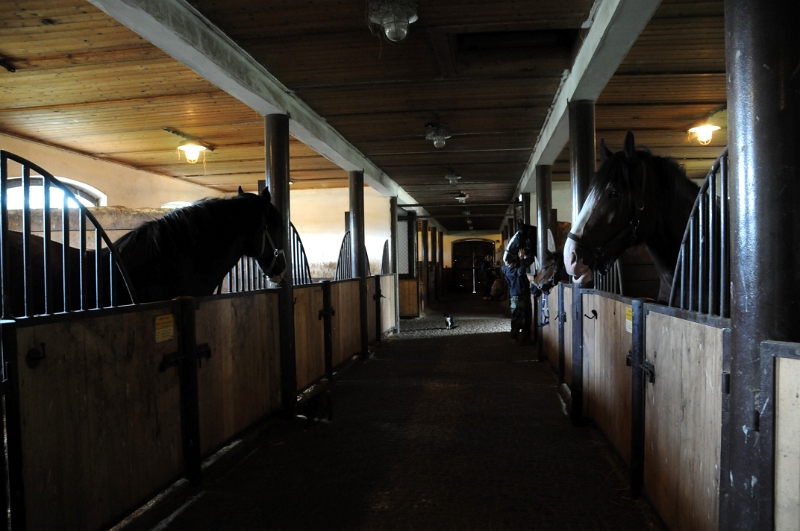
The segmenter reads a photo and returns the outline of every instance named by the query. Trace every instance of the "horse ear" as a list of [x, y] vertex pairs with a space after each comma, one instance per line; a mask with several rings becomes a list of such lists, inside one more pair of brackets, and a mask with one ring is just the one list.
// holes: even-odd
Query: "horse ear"
[[551, 253], [556, 253], [556, 247], [555, 242], [552, 231], [548, 228], [548, 232], [547, 237], [548, 235], [547, 250]]
[[600, 154], [601, 162], [604, 162], [613, 156], [613, 154], [606, 146], [604, 142], [604, 139], [601, 139], [600, 144]]
[[264, 187], [260, 193], [261, 197], [268, 203], [272, 202], [271, 201], [271, 195], [268, 188]]
[[238, 189], [238, 195], [244, 195], [244, 192], [241, 186], [239, 186]]
[[628, 130], [625, 140], [624, 147], [624, 152], [628, 158], [632, 158], [635, 154], [635, 145], [633, 132], [630, 130]]

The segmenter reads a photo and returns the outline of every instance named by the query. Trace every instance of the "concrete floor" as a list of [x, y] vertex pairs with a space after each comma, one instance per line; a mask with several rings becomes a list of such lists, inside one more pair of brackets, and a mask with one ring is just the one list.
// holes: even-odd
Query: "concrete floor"
[[[124, 527], [128, 531], [142, 529], [177, 530], [634, 530], [663, 529], [647, 503], [628, 498], [626, 472], [603, 437], [591, 427], [573, 427], [565, 413], [551, 366], [538, 362], [534, 347], [509, 345], [507, 302], [483, 301], [479, 295], [452, 296], [419, 319], [402, 321], [402, 333], [376, 346], [370, 360], [355, 363], [340, 374], [332, 390], [333, 422], [273, 421], [241, 443], [217, 464], [201, 486], [183, 486]], [[444, 330], [443, 312], [453, 314], [457, 329]]]

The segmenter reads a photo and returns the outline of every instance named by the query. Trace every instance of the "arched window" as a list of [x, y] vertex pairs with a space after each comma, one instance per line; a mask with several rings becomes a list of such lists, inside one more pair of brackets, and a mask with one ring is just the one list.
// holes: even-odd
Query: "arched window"
[[[88, 207], [97, 206], [105, 206], [107, 202], [107, 196], [98, 190], [84, 183], [67, 178], [57, 177], [59, 181], [67, 187], [83, 205]], [[8, 210], [23, 209], [23, 195], [22, 178], [8, 178]], [[31, 181], [29, 202], [32, 209], [41, 209], [44, 205], [44, 187], [42, 177], [32, 176]], [[51, 208], [59, 208], [63, 203], [63, 191], [51, 185], [50, 190], [50, 202]], [[77, 208], [77, 204], [70, 199], [68, 208]]]

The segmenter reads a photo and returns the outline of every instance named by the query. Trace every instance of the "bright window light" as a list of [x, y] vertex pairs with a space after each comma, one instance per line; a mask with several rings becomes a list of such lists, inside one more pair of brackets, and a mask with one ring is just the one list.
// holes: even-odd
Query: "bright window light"
[[[30, 188], [29, 204], [31, 209], [42, 209], [44, 206], [44, 187], [41, 185], [32, 185]], [[8, 189], [8, 210], [23, 209], [23, 188], [19, 186]], [[64, 195], [62, 190], [55, 187], [50, 187], [50, 208], [59, 209], [63, 205]], [[77, 197], [78, 201], [86, 207], [92, 207], [96, 205], [82, 197]], [[68, 208], [77, 208], [79, 207], [71, 197], [68, 201]]]

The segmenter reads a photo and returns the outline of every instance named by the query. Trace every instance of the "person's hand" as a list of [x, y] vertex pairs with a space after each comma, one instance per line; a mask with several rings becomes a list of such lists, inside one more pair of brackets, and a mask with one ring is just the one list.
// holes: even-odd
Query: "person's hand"
[[525, 250], [522, 248], [520, 248], [518, 252], [518, 256], [520, 259], [524, 259], [525, 257]]

